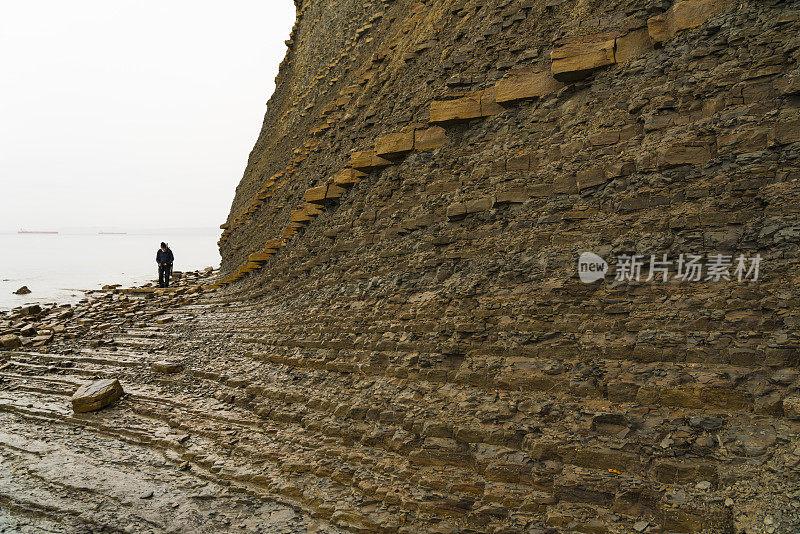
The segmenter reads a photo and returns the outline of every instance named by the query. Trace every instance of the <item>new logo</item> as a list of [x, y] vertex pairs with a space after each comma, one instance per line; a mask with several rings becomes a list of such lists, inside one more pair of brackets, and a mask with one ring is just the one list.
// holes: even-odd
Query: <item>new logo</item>
[[588, 284], [604, 278], [609, 268], [608, 263], [598, 255], [592, 252], [582, 252], [578, 260], [578, 274], [581, 281]]

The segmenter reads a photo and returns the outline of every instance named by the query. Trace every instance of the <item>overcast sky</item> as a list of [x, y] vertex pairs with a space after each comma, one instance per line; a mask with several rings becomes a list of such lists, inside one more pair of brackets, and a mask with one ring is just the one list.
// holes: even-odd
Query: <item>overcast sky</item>
[[295, 14], [292, 0], [232, 0], [225, 2], [198, 0], [28, 0], [22, 1], [0, 0], [0, 231], [90, 226], [94, 227], [139, 228], [219, 226], [224, 221], [261, 124]]

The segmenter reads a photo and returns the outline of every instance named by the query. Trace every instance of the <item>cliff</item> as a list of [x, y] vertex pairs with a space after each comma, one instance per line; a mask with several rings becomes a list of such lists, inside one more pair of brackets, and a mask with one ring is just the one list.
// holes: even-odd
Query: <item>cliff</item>
[[[327, 434], [344, 457], [350, 441], [392, 457], [348, 470], [344, 480], [376, 508], [394, 511], [373, 521], [400, 527], [404, 516], [425, 524], [470, 525], [479, 530], [524, 523], [525, 516], [543, 517], [549, 525], [602, 533], [608, 517], [646, 518], [670, 531], [733, 531], [736, 515], [720, 496], [728, 488], [764, 473], [739, 471], [767, 459], [797, 426], [786, 416], [798, 386], [798, 169], [800, 165], [800, 18], [793, 2], [665, 1], [432, 1], [298, 2], [298, 18], [265, 120], [221, 237], [221, 302], [245, 302], [263, 312], [251, 339], [260, 358], [308, 381], [308, 391], [288, 404], [290, 412], [323, 411], [332, 419], [313, 428]], [[585, 285], [578, 277], [578, 256], [588, 250], [612, 264], [604, 280]], [[693, 255], [702, 257], [699, 279], [684, 268]], [[693, 496], [684, 503], [670, 501], [677, 488]]]

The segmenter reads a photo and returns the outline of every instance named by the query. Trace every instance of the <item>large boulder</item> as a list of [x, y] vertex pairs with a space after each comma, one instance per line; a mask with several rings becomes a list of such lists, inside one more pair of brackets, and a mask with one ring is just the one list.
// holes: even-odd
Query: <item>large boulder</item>
[[98, 410], [118, 400], [124, 393], [120, 383], [117, 379], [101, 379], [82, 386], [72, 395], [72, 404], [74, 412], [81, 413]]
[[19, 348], [22, 344], [19, 336], [12, 334], [8, 334], [0, 337], [0, 348], [9, 350], [12, 349]]
[[31, 290], [26, 286], [22, 286], [17, 290], [13, 292], [14, 294], [21, 295], [26, 295], [31, 293]]

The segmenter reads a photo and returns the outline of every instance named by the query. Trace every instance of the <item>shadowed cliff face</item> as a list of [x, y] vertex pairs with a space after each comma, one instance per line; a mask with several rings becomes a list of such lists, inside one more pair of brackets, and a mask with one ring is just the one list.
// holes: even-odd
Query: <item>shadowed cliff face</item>
[[[797, 495], [798, 376], [798, 216], [800, 153], [800, 13], [794, 2], [670, 1], [321, 1], [298, 2], [298, 18], [270, 105], [219, 243], [223, 259], [216, 300], [243, 309], [229, 325], [286, 395], [271, 391], [282, 417], [325, 435], [330, 458], [349, 458], [346, 467], [316, 457], [295, 481], [302, 492], [330, 478], [342, 485], [353, 508], [326, 514], [336, 524], [367, 529], [500, 532], [548, 528], [594, 532], [668, 531], [685, 532], [792, 532], [799, 520], [782, 496]], [[306, 504], [331, 499], [311, 491]]]

